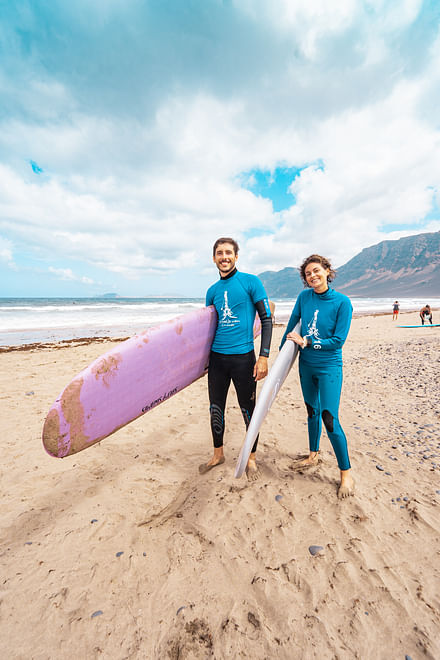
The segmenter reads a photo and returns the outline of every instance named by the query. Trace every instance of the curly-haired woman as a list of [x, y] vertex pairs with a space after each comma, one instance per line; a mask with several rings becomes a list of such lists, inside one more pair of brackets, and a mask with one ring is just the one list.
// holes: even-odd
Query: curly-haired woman
[[[354, 494], [354, 481], [352, 476], [346, 437], [340, 424], [338, 415], [342, 381], [342, 348], [349, 331], [352, 314], [352, 306], [348, 297], [336, 291], [329, 286], [335, 275], [329, 260], [317, 254], [313, 254], [304, 260], [300, 268], [300, 273], [306, 288], [299, 294], [281, 343], [281, 347], [287, 339], [295, 342], [300, 346], [299, 369], [301, 386], [308, 415], [309, 456], [294, 466], [300, 469], [317, 465], [322, 422], [323, 421], [337, 458], [341, 478], [338, 493], [340, 499]], [[301, 318], [301, 335], [292, 330]]]

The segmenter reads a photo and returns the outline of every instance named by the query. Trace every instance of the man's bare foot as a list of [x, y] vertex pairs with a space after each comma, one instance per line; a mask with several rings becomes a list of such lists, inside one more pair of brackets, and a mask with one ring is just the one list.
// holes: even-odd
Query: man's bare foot
[[255, 481], [259, 479], [261, 475], [261, 471], [257, 465], [256, 460], [255, 458], [249, 458], [248, 463], [246, 469], [246, 475], [248, 480], [251, 481]]
[[355, 489], [355, 482], [348, 469], [345, 471], [341, 471], [341, 481], [340, 486], [338, 490], [338, 498], [343, 499], [354, 495]]
[[290, 468], [291, 470], [298, 471], [309, 468], [317, 466], [321, 461], [319, 455], [319, 451], [317, 452], [311, 452], [309, 456], [293, 463]]
[[200, 474], [204, 474], [211, 470], [213, 468], [224, 463], [226, 458], [222, 455], [218, 456], [214, 455], [212, 459], [207, 463], [202, 463], [204, 464], [199, 465], [199, 472]]

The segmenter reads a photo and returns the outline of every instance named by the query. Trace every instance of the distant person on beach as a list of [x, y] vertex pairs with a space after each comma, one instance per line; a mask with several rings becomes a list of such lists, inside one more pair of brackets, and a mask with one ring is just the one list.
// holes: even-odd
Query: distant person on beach
[[[225, 409], [228, 390], [232, 379], [244, 420], [247, 429], [255, 407], [256, 393], [256, 382], [264, 378], [268, 372], [268, 362], [272, 333], [272, 315], [265, 289], [257, 276], [240, 272], [236, 269], [239, 247], [235, 239], [225, 237], [217, 239], [213, 247], [213, 260], [218, 269], [221, 278], [208, 289], [206, 296], [206, 306], [215, 305], [218, 317], [218, 323], [210, 355], [208, 374], [208, 382], [211, 428], [215, 453], [208, 462], [199, 466], [199, 472], [203, 474], [224, 462], [223, 440], [225, 425]], [[246, 469], [247, 478], [252, 481], [259, 477], [259, 470], [256, 463], [257, 438], [252, 449]], [[261, 345], [258, 360], [255, 360], [253, 328], [256, 311], [261, 319]]]
[[393, 316], [392, 321], [397, 320], [399, 311], [399, 304], [397, 300], [393, 303]]
[[419, 313], [421, 320], [423, 326], [425, 323], [425, 321], [429, 321], [432, 326], [432, 312], [430, 307], [427, 303], [420, 311]]
[[[301, 277], [306, 287], [299, 295], [293, 310], [281, 343], [280, 349], [286, 340], [294, 341], [300, 346], [299, 369], [302, 392], [308, 415], [309, 456], [293, 464], [293, 469], [299, 470], [315, 466], [320, 462], [319, 449], [321, 430], [323, 421], [335, 453], [340, 471], [339, 498], [344, 498], [354, 494], [355, 483], [351, 471], [346, 437], [339, 421], [338, 415], [342, 381], [342, 348], [349, 331], [352, 315], [352, 306], [349, 298], [329, 287], [329, 283], [335, 278], [335, 272], [327, 258], [314, 254], [305, 259], [300, 268]], [[294, 328], [301, 318], [301, 334], [294, 332]]]

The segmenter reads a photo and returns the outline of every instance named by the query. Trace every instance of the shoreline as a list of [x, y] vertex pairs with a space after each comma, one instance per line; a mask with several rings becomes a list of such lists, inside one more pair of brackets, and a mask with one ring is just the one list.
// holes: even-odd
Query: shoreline
[[[118, 343], [126, 340], [135, 335], [136, 333], [130, 335], [116, 336], [104, 335], [77, 337], [55, 341], [39, 341], [20, 344], [4, 345], [0, 345], [0, 354], [13, 352], [43, 350], [53, 349], [57, 350], [74, 346], [82, 346], [92, 344]], [[372, 317], [370, 318], [388, 316], [392, 316], [392, 312], [382, 312], [367, 311], [363, 312], [353, 312], [353, 319]], [[416, 309], [399, 312], [399, 317], [411, 315], [419, 311]], [[285, 321], [281, 322], [275, 321], [274, 327], [286, 327], [288, 319]], [[432, 308], [432, 312], [440, 312], [440, 308]]]

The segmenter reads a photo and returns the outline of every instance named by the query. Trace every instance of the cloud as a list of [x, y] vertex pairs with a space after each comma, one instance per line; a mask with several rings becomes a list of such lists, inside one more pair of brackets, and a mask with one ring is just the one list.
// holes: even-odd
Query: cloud
[[64, 269], [60, 268], [49, 267], [48, 272], [63, 280], [72, 281], [77, 281], [87, 285], [94, 284], [94, 281], [90, 278], [83, 276], [78, 276], [69, 268]]
[[16, 266], [14, 262], [13, 255], [13, 246], [11, 242], [7, 239], [0, 236], [0, 262], [3, 262], [7, 267], [12, 269], [16, 269]]
[[[307, 3], [292, 0], [219, 2], [215, 0], [187, 3], [78, 2], [69, 4], [56, 0], [50, 6], [28, 2], [8, 6], [0, 31], [5, 61], [0, 83], [4, 112], [0, 117], [0, 232], [15, 250], [30, 256], [48, 269], [56, 253], [58, 263], [80, 263], [84, 277], [114, 274], [116, 283], [155, 282], [179, 272], [183, 283], [189, 273], [210, 273], [211, 246], [217, 236], [228, 234], [240, 239], [240, 267], [257, 272], [296, 264], [307, 254], [319, 250], [341, 265], [364, 247], [402, 232], [411, 233], [437, 227], [440, 183], [438, 107], [440, 67], [439, 15], [433, 3], [343, 0], [332, 7], [323, 0]], [[275, 214], [270, 200], [258, 195], [256, 172], [274, 172], [278, 168], [301, 169], [290, 188], [297, 204]], [[67, 268], [50, 271], [73, 281], [81, 281]], [[44, 163], [45, 175], [36, 177], [29, 164]]]

